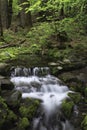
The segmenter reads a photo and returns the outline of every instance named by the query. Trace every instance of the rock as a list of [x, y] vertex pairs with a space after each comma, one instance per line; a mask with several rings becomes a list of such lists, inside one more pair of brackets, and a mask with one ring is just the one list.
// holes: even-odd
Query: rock
[[59, 78], [65, 82], [66, 83], [73, 80], [74, 78], [75, 80], [75, 77], [72, 73], [68, 72], [62, 74], [61, 75], [60, 73]]
[[4, 63], [0, 63], [0, 75], [4, 76], [8, 76], [10, 73], [10, 68], [9, 64]]
[[4, 77], [0, 77], [0, 85], [2, 90], [10, 90], [14, 89], [14, 85], [13, 84], [10, 80], [11, 79], [5, 79]]
[[58, 70], [62, 70], [64, 68], [62, 66], [58, 66], [57, 68]]
[[13, 122], [17, 120], [17, 116], [15, 115], [13, 111], [10, 110], [5, 102], [5, 101], [1, 96], [0, 98], [0, 130], [2, 129], [5, 130], [7, 127], [8, 125], [8, 129], [9, 128], [14, 125]]
[[50, 62], [49, 65], [52, 66], [58, 66], [59, 64], [60, 63]]
[[85, 97], [87, 97], [87, 86], [84, 91]]
[[31, 86], [32, 86], [38, 90], [40, 89], [41, 85], [40, 83], [33, 81], [32, 83], [31, 81]]
[[83, 94], [84, 94], [84, 90], [85, 86], [83, 81], [79, 79], [78, 78], [77, 73], [73, 72], [67, 72], [62, 74], [61, 75], [60, 73], [59, 78], [64, 81], [69, 88], [73, 91], [80, 92]]
[[[20, 105], [20, 103], [22, 95], [20, 91], [10, 91], [7, 95], [5, 91], [4, 95], [3, 93], [4, 96], [3, 97], [5, 98], [6, 102], [9, 107], [14, 108], [16, 107], [17, 109]], [[5, 94], [6, 94], [6, 95], [5, 95]]]
[[61, 105], [62, 109], [62, 111], [64, 114], [66, 118], [70, 119], [71, 116], [73, 112], [74, 105], [73, 101], [68, 100], [64, 100], [62, 103], [62, 107]]
[[24, 117], [20, 119], [18, 123], [18, 126], [17, 126], [19, 130], [24, 130], [30, 126], [30, 122], [29, 122], [28, 118]]
[[30, 120], [32, 120], [34, 116], [35, 116], [40, 105], [40, 101], [35, 99], [25, 98], [27, 99], [23, 99], [23, 101], [19, 109], [19, 110], [21, 117], [25, 117], [29, 119]]

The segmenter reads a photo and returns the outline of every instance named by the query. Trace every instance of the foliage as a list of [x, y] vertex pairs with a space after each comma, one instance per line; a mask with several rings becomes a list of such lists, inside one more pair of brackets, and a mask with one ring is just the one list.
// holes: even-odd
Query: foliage
[[65, 100], [64, 102], [63, 100], [62, 106], [62, 110], [64, 114], [67, 118], [70, 118], [73, 110], [74, 105], [73, 101], [69, 101]]
[[32, 119], [35, 114], [37, 110], [39, 105], [39, 101], [37, 100], [35, 100], [27, 98], [25, 101], [25, 102], [19, 109], [19, 110], [21, 117], [27, 117], [30, 121]]
[[26, 36], [28, 38], [29, 38], [30, 43], [31, 41], [31, 45], [32, 43], [34, 47], [35, 44], [36, 48], [40, 49], [38, 48], [42, 47], [40, 48], [47, 47], [48, 42], [49, 38], [53, 32], [53, 28], [52, 30], [51, 25], [45, 22], [43, 23], [38, 26], [38, 25], [32, 28], [31, 31], [28, 32]]
[[18, 15], [19, 11], [22, 9], [19, 5], [19, 0], [13, 0], [13, 11], [14, 15]]
[[79, 93], [69, 93], [68, 95], [73, 101], [73, 102], [77, 104], [78, 103], [81, 101], [81, 94]]
[[83, 120], [81, 124], [81, 126], [83, 130], [87, 130], [87, 115], [86, 115]]
[[30, 124], [30, 123], [26, 117], [24, 117], [21, 119], [20, 120], [18, 124], [18, 126], [19, 130], [21, 130], [27, 128]]

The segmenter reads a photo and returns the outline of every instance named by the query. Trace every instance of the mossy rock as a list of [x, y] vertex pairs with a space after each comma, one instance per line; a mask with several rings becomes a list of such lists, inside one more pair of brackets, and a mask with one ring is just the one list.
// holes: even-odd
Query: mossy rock
[[32, 120], [36, 113], [40, 104], [40, 101], [39, 101], [35, 99], [32, 99], [28, 98], [26, 99], [25, 99], [21, 105], [20, 109], [19, 107], [19, 112], [21, 116], [22, 117], [26, 117], [30, 120]]
[[80, 93], [76, 93], [72, 92], [74, 93], [68, 93], [68, 96], [72, 99], [75, 104], [79, 103], [81, 101], [81, 97], [82, 98]]
[[30, 122], [29, 122], [28, 118], [24, 117], [20, 119], [18, 123], [18, 127], [17, 125], [18, 129], [19, 130], [24, 130], [30, 126]]
[[8, 130], [13, 124], [13, 121], [14, 123], [17, 119], [17, 116], [15, 115], [13, 111], [10, 110], [5, 102], [5, 101], [1, 96], [0, 99], [0, 129], [6, 129], [6, 126], [8, 126]]
[[73, 101], [65, 100], [62, 102], [62, 106], [60, 107], [62, 107], [62, 111], [64, 114], [66, 118], [70, 118], [73, 112], [74, 104], [74, 102]]
[[7, 95], [5, 98], [6, 102], [7, 103], [9, 107], [14, 108], [18, 108], [20, 105], [20, 103], [22, 95], [20, 91], [13, 91], [8, 93], [11, 95]]
[[73, 80], [75, 77], [72, 73], [68, 72], [66, 73], [61, 74], [60, 73], [59, 78], [66, 83], [72, 81], [73, 81]]
[[0, 63], [0, 75], [7, 76], [9, 75], [10, 71], [10, 65], [5, 63]]
[[1, 96], [0, 99], [0, 129], [6, 120], [8, 113], [8, 108], [4, 101], [4, 100]]
[[0, 79], [0, 85], [2, 90], [13, 90], [14, 89], [14, 85], [13, 84], [10, 80], [10, 79], [3, 78], [5, 79]]
[[84, 90], [85, 97], [87, 97], [87, 86]]
[[8, 113], [7, 120], [12, 121], [16, 121], [17, 119], [17, 115], [11, 110], [9, 110]]
[[86, 115], [83, 120], [81, 124], [81, 126], [83, 130], [87, 130], [87, 115]]

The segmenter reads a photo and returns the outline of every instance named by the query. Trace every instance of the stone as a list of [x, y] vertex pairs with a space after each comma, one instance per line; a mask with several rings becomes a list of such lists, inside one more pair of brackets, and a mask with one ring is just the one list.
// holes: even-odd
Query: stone
[[11, 125], [12, 126], [13, 126], [13, 122], [17, 120], [17, 116], [15, 115], [13, 111], [11, 111], [5, 102], [5, 101], [1, 96], [0, 98], [0, 130], [5, 130], [7, 127], [7, 125], [9, 129]]
[[10, 73], [10, 65], [5, 63], [0, 63], [0, 75], [4, 76], [8, 76]]
[[13, 90], [14, 89], [14, 85], [13, 84], [10, 80], [11, 79], [5, 79], [4, 77], [0, 77], [0, 86], [2, 90]]
[[29, 119], [31, 121], [36, 114], [38, 109], [40, 105], [40, 101], [35, 99], [27, 98], [22, 100], [24, 101], [21, 103], [20, 109], [19, 107], [19, 112], [21, 116], [21, 117], [25, 117]]
[[2, 97], [6, 97], [5, 98], [7, 105], [13, 108], [16, 108], [14, 107], [18, 108], [20, 106], [20, 102], [22, 97], [22, 95], [20, 91], [12, 91], [10, 92], [6, 95]]
[[29, 122], [28, 118], [24, 117], [20, 119], [18, 123], [18, 129], [20, 130], [24, 130], [30, 126], [30, 122]]

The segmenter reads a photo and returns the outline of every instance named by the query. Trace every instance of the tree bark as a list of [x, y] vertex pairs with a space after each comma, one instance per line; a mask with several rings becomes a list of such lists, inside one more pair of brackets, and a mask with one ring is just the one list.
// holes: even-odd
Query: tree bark
[[1, 0], [0, 1], [0, 40], [3, 35], [3, 30], [2, 25], [1, 12]]
[[7, 28], [8, 24], [8, 0], [0, 0], [1, 2], [0, 6], [1, 4], [1, 10], [0, 13], [1, 11], [2, 24], [4, 28]]
[[8, 3], [8, 24], [7, 28], [9, 28], [11, 24], [13, 11], [12, 7], [13, 1], [14, 0], [9, 0]]
[[[20, 12], [20, 24], [22, 27], [26, 27], [26, 26], [30, 28], [31, 26], [32, 28], [32, 21], [31, 12], [25, 13], [26, 6], [27, 7], [31, 6], [29, 5], [22, 5], [22, 10]], [[28, 1], [26, 0], [20, 0], [20, 4], [23, 4], [21, 3]]]

